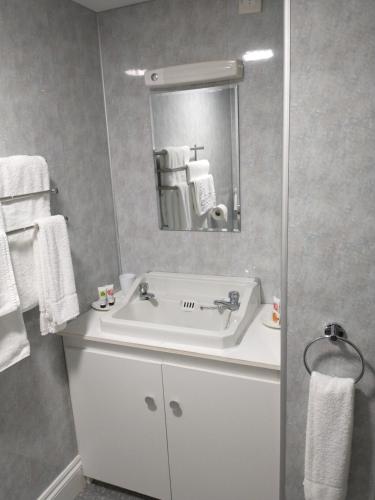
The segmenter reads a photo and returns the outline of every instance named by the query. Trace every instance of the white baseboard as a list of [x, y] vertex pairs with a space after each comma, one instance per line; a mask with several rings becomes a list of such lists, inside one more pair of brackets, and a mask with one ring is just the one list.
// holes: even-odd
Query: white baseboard
[[85, 480], [83, 474], [81, 459], [78, 454], [73, 460], [38, 498], [37, 500], [74, 500], [79, 493], [85, 488]]

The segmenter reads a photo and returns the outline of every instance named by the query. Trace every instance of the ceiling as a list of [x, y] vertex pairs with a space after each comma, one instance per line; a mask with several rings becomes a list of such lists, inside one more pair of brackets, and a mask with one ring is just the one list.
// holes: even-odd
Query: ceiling
[[151, 0], [72, 0], [88, 8], [97, 12], [103, 11], [107, 10], [126, 6], [139, 3], [142, 3]]

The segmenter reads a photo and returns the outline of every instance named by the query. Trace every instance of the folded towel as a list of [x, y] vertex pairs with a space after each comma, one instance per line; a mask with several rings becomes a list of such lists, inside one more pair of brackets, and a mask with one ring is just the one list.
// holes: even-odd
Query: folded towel
[[197, 215], [201, 216], [205, 214], [210, 210], [216, 206], [216, 196], [214, 182], [212, 175], [207, 175], [205, 176], [199, 177], [194, 180], [191, 185], [193, 190], [193, 199], [194, 209]]
[[70, 250], [69, 239], [64, 216], [58, 215], [36, 220], [38, 227], [34, 244], [35, 262], [38, 278], [40, 321], [41, 334], [55, 333], [65, 328], [66, 322], [79, 315], [79, 309]]
[[189, 191], [186, 179], [186, 170], [174, 171], [174, 169], [185, 166], [190, 158], [190, 148], [187, 146], [182, 146], [178, 147], [169, 147], [163, 148], [164, 155], [160, 157], [160, 167], [172, 171], [161, 174], [161, 181], [163, 186], [172, 186], [176, 187], [176, 191], [164, 191], [162, 204], [165, 215], [164, 220], [170, 229], [185, 230], [191, 229], [191, 213]]
[[307, 421], [305, 461], [305, 473], [304, 488], [306, 500], [346, 500], [347, 480], [350, 461], [353, 421], [354, 399], [354, 380], [347, 378], [337, 378], [313, 372], [311, 377]]
[[192, 161], [187, 163], [187, 182], [190, 183], [194, 181], [196, 179], [200, 177], [208, 175], [209, 173], [210, 168], [210, 164], [208, 160], [200, 160], [198, 161]]
[[[44, 158], [37, 156], [13, 156], [0, 159], [0, 197], [23, 194], [48, 190], [50, 186], [49, 182], [48, 167]], [[8, 236], [8, 243], [21, 305], [22, 312], [28, 310], [36, 306], [38, 302], [38, 294], [35, 285], [36, 281], [35, 276], [33, 250], [34, 230]], [[2, 213], [6, 230], [30, 225], [37, 218], [50, 216], [50, 210], [49, 193], [2, 203]]]
[[8, 368], [30, 355], [30, 347], [25, 327], [21, 310], [18, 308], [17, 310], [5, 316], [0, 317], [0, 372]]

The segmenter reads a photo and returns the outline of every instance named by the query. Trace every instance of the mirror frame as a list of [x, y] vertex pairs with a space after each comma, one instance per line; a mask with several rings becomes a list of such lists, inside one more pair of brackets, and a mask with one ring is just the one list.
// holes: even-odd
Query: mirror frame
[[[239, 127], [239, 83], [227, 82], [222, 82], [214, 84], [205, 84], [175, 88], [160, 89], [151, 90], [149, 97], [152, 139], [152, 152], [154, 168], [155, 185], [157, 202], [158, 222], [159, 230], [165, 231], [190, 232], [230, 233], [241, 233], [241, 172]], [[157, 157], [155, 154], [156, 150], [155, 139], [155, 125], [154, 114], [152, 106], [152, 97], [156, 95], [176, 93], [182, 93], [187, 91], [211, 89], [212, 88], [219, 90], [224, 89], [229, 89], [233, 90], [233, 103], [231, 106], [231, 124], [232, 146], [232, 159], [231, 164], [233, 204], [231, 211], [233, 222], [233, 228], [229, 230], [225, 228], [201, 228], [186, 230], [173, 229], [163, 226], [162, 220], [161, 201], [161, 193], [160, 189]], [[237, 204], [234, 196], [235, 188], [237, 196]]]

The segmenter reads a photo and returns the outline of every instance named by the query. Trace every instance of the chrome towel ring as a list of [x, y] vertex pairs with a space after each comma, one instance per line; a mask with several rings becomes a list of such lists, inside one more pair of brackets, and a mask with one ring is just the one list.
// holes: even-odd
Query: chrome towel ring
[[340, 341], [345, 343], [351, 346], [356, 352], [361, 362], [361, 371], [357, 378], [353, 382], [358, 383], [364, 375], [365, 368], [365, 364], [363, 356], [361, 352], [357, 346], [353, 343], [347, 339], [343, 338], [344, 334], [344, 330], [341, 326], [336, 323], [326, 325], [324, 335], [317, 338], [311, 341], [306, 347], [303, 354], [303, 359], [306, 370], [311, 376], [311, 370], [307, 362], [306, 358], [308, 349], [316, 342], [323, 340], [329, 340], [332, 342]]

